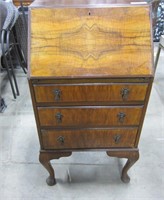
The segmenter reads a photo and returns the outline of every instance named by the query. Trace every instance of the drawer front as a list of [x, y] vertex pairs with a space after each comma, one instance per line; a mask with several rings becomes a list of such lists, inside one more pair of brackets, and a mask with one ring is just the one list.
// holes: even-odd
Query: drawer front
[[128, 148], [134, 147], [137, 133], [137, 129], [133, 128], [135, 129], [93, 129], [73, 130], [42, 130], [42, 135], [43, 147], [46, 149], [61, 149], [78, 148], [76, 149], [83, 148], [99, 148], [120, 147], [130, 147]]
[[135, 125], [139, 125], [141, 115], [142, 111], [142, 106], [138, 106], [134, 107], [131, 106], [127, 107], [122, 106], [118, 107], [106, 106], [101, 107], [97, 106], [87, 107], [89, 106], [86, 106], [82, 107], [39, 107], [38, 110], [39, 118], [41, 127], [42, 126], [57, 126], [55, 127], [72, 126], [76, 127], [83, 126], [88, 127], [109, 126], [116, 126]]
[[110, 102], [139, 101], [144, 101], [145, 98], [148, 85], [147, 83], [139, 84], [124, 84], [120, 83], [122, 84], [96, 84], [88, 85], [90, 84], [76, 85], [57, 85], [53, 84], [47, 85], [34, 85], [35, 96], [36, 100], [38, 103], [42, 103], [46, 102], [53, 103], [80, 102]]

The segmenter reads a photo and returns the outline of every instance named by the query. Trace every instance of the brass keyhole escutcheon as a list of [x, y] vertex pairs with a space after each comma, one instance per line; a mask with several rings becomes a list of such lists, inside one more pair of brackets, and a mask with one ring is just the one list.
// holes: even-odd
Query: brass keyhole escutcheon
[[57, 140], [60, 144], [64, 144], [64, 139], [66, 139], [62, 136], [59, 136], [57, 139]]
[[59, 89], [55, 89], [54, 92], [55, 97], [55, 101], [59, 101], [61, 98], [61, 90]]
[[120, 90], [122, 91], [120, 92], [123, 100], [127, 100], [129, 96], [130, 90], [128, 88], [124, 88]]
[[123, 123], [126, 116], [126, 114], [122, 112], [121, 112], [116, 116], [118, 117], [118, 121], [121, 123]]
[[121, 137], [121, 135], [117, 134], [114, 136], [114, 140], [117, 145], [120, 141]]
[[57, 121], [57, 123], [62, 123], [62, 121], [63, 115], [61, 113], [57, 113], [55, 116]]

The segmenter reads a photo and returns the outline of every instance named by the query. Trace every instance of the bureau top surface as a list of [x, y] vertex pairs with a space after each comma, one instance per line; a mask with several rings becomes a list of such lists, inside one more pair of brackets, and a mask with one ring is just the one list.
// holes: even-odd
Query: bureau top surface
[[67, 7], [65, 6], [76, 7], [83, 6], [88, 7], [93, 5], [95, 8], [95, 6], [98, 7], [104, 5], [120, 5], [129, 4], [133, 5], [140, 4], [147, 4], [146, 0], [145, 1], [143, 0], [35, 0], [31, 5], [31, 7], [51, 7], [62, 6]]
[[[153, 74], [152, 44], [151, 33], [151, 25], [149, 5], [137, 5], [109, 6], [111, 5], [104, 6], [92, 5], [92, 7], [46, 7], [45, 2], [50, 2], [46, 4], [57, 4], [66, 2], [70, 4], [74, 2], [79, 4], [91, 2], [115, 2], [130, 2], [121, 0], [117, 1], [76, 1], [70, 0], [61, 1], [36, 1], [30, 9], [29, 32], [29, 57], [28, 61], [29, 69], [29, 77], [34, 78], [84, 78], [107, 77], [129, 77], [152, 76]], [[41, 2], [42, 7], [35, 7], [37, 2]]]

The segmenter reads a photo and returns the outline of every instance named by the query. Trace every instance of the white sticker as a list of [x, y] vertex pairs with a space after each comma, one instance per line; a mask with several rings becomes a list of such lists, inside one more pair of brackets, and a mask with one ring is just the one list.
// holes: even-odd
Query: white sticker
[[130, 2], [130, 4], [147, 4], [147, 2]]

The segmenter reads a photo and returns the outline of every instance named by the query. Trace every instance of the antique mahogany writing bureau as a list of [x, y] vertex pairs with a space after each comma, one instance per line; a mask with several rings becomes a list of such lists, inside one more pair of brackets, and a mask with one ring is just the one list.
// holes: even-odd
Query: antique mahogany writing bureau
[[121, 180], [128, 183], [130, 179], [127, 173], [129, 169], [139, 158], [138, 144], [153, 80], [153, 68], [152, 51], [150, 5], [142, 2], [133, 2], [121, 0], [77, 0], [55, 0], [51, 1], [41, 0], [33, 3], [30, 8], [29, 25], [29, 82], [37, 126], [41, 149], [39, 159], [43, 166], [48, 170], [49, 174], [47, 181], [48, 185], [55, 185], [54, 171], [50, 163], [50, 160], [68, 156], [74, 151], [103, 150], [110, 156], [128, 159], [122, 171]]

